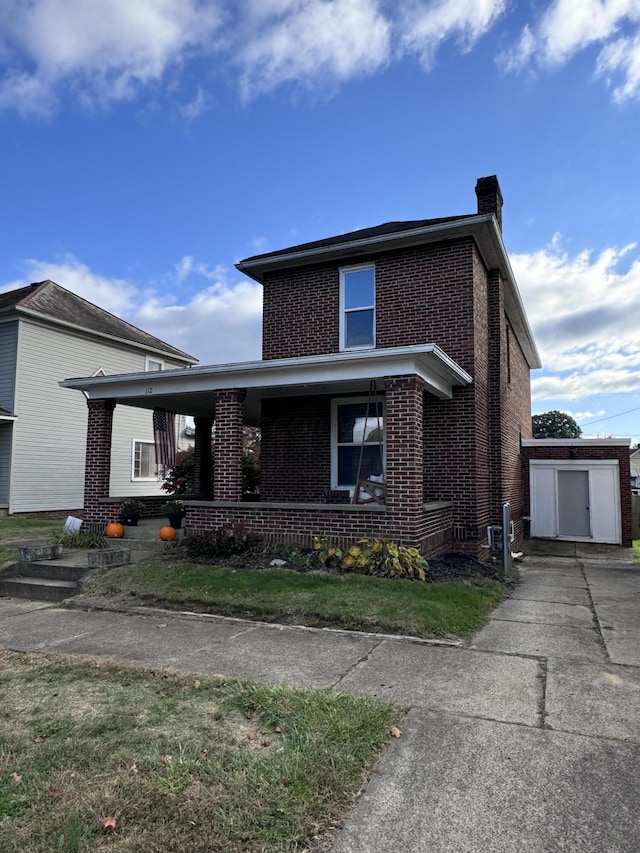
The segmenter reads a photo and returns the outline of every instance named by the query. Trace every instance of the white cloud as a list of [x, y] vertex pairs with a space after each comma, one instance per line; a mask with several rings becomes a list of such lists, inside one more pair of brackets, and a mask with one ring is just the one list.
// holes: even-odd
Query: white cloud
[[[640, 32], [632, 38], [617, 39], [606, 46], [601, 52], [598, 59], [596, 70], [599, 76], [606, 77], [608, 84], [613, 87], [613, 96], [616, 101], [620, 102], [640, 95]], [[614, 78], [619, 71], [623, 81], [617, 86], [614, 82]]]
[[239, 33], [241, 41], [235, 59], [241, 69], [241, 88], [246, 98], [270, 90], [283, 83], [292, 81], [308, 84], [322, 81], [337, 82], [374, 72], [388, 62], [390, 45], [390, 22], [379, 12], [377, 0], [270, 0], [266, 2], [251, 0], [247, 5], [249, 14]]
[[199, 0], [41, 0], [5, 0], [3, 15], [4, 29], [0, 49], [7, 70], [0, 86], [0, 106], [12, 106], [24, 113], [40, 113], [54, 110], [60, 87], [74, 88], [85, 102], [103, 104], [133, 97], [141, 86], [160, 80], [168, 66], [184, 59], [191, 51], [202, 50], [212, 38], [220, 24], [220, 15], [216, 4]]
[[222, 278], [200, 291], [185, 304], [167, 304], [166, 299], [152, 298], [145, 302], [135, 316], [134, 323], [149, 332], [196, 356], [204, 364], [221, 364], [234, 362], [259, 360], [261, 356], [262, 290], [258, 284], [242, 280], [234, 282]]
[[470, 50], [480, 38], [491, 28], [506, 9], [506, 0], [437, 0], [437, 2], [413, 2], [399, 5], [399, 22], [402, 46], [409, 52], [417, 54], [424, 67], [429, 69], [433, 63], [435, 52], [442, 42], [452, 37], [457, 37], [464, 51]]
[[[640, 5], [637, 0], [553, 0], [542, 13], [536, 23], [525, 25], [516, 44], [498, 58], [500, 62], [507, 70], [513, 71], [536, 66], [550, 68], [562, 66], [576, 53], [596, 44], [601, 46], [595, 69], [597, 74], [605, 77], [614, 90], [614, 98], [620, 101], [640, 94]], [[613, 75], [623, 76], [622, 83], [615, 85]], [[625, 30], [631, 30], [631, 36], [620, 34]]]
[[535, 378], [532, 383], [533, 399], [551, 398], [573, 400], [598, 394], [640, 391], [640, 327], [636, 321], [640, 310], [640, 258], [631, 259], [637, 248], [636, 243], [620, 249], [609, 248], [596, 255], [586, 250], [572, 256], [562, 252], [557, 236], [549, 246], [534, 253], [512, 255], [511, 259], [545, 367], [545, 375]]
[[179, 348], [193, 355], [205, 364], [257, 360], [261, 355], [262, 287], [239, 277], [230, 279], [224, 266], [212, 267], [189, 256], [183, 257], [170, 277], [174, 283], [173, 291], [179, 295], [187, 280], [193, 286], [184, 304], [166, 295], [160, 296], [150, 287], [138, 285], [120, 278], [109, 278], [96, 273], [69, 253], [56, 262], [31, 259], [25, 262], [25, 276], [1, 286], [0, 292], [22, 287], [28, 283], [50, 279], [87, 300]]
[[23, 263], [24, 275], [20, 278], [0, 287], [0, 291], [6, 291], [18, 288], [34, 282], [39, 282], [49, 279], [87, 300], [116, 315], [125, 318], [128, 313], [135, 309], [139, 296], [135, 286], [123, 279], [105, 277], [95, 273], [86, 265], [70, 254], [65, 254], [58, 260], [52, 262], [35, 259], [28, 259]]
[[[385, 0], [134, 0], [0, 0], [4, 28], [0, 34], [0, 108], [12, 108], [24, 114], [52, 114], [59, 106], [61, 96], [70, 93], [84, 105], [99, 107], [136, 97], [148, 87], [164, 83], [174, 98], [179, 88], [167, 73], [197, 55], [207, 58], [211, 70], [225, 76], [233, 69], [243, 98], [251, 98], [285, 84], [335, 86], [347, 80], [376, 73], [392, 61], [416, 55], [426, 69], [432, 65], [437, 49], [445, 40], [454, 39], [461, 50], [469, 50], [503, 13], [508, 0], [407, 0], [406, 4]], [[176, 106], [187, 120], [195, 119], [211, 106], [211, 96], [202, 85], [190, 101]]]

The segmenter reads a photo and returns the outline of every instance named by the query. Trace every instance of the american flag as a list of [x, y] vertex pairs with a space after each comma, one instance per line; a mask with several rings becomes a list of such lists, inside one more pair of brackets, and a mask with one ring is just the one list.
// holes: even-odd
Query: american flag
[[153, 414], [153, 424], [156, 464], [169, 468], [175, 465], [176, 452], [175, 429], [175, 412], [164, 409], [154, 409]]

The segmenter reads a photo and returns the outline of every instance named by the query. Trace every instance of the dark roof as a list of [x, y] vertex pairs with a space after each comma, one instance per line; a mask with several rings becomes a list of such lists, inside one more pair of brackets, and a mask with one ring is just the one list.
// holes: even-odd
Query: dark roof
[[396, 233], [400, 234], [404, 232], [438, 225], [459, 220], [468, 219], [478, 214], [467, 214], [463, 215], [420, 220], [387, 222], [380, 225], [354, 231], [320, 240], [305, 243], [268, 253], [252, 256], [243, 260], [238, 266], [261, 259], [274, 258], [292, 253], [303, 252], [326, 247], [336, 246], [354, 241], [370, 239]]
[[0, 416], [5, 416], [14, 417], [14, 416], [11, 412], [7, 410], [2, 407], [0, 407]]
[[145, 332], [69, 291], [52, 281], [48, 280], [0, 294], [0, 315], [15, 312], [33, 311], [48, 319], [72, 325], [92, 333], [117, 339], [192, 363], [196, 363], [197, 359], [190, 355]]

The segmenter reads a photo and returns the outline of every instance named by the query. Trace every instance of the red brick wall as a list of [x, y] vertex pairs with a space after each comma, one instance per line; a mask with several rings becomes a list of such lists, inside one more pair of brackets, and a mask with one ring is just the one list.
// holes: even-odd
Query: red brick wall
[[214, 440], [215, 444], [214, 487], [214, 500], [242, 500], [242, 452], [243, 402], [245, 394], [244, 390], [230, 389], [217, 392], [215, 408], [215, 431]]
[[109, 496], [112, 424], [115, 405], [114, 400], [88, 400], [88, 418], [85, 474], [84, 517], [88, 522], [105, 523], [112, 520], [109, 507], [104, 505], [100, 499]]
[[300, 501], [309, 502], [322, 501], [326, 491], [331, 487], [331, 452], [330, 445], [331, 423], [331, 398], [327, 396], [264, 399], [262, 405], [261, 430], [261, 501]]
[[523, 464], [521, 449], [521, 440], [531, 438], [531, 412], [530, 371], [524, 355], [514, 333], [509, 331], [509, 344], [505, 354], [509, 359], [508, 379], [505, 389], [503, 411], [503, 475], [505, 500], [510, 501], [512, 518], [514, 523], [516, 545], [520, 543], [524, 535], [523, 516], [528, 514], [525, 510], [524, 487], [522, 470]]
[[[470, 238], [459, 241], [359, 257], [357, 264], [374, 262], [376, 267], [376, 347], [381, 348], [435, 342], [467, 370], [473, 353], [473, 344], [468, 335], [469, 324], [473, 318], [471, 289], [474, 243]], [[263, 336], [263, 358], [268, 359], [327, 354], [339, 351], [339, 317], [340, 268], [349, 264], [328, 263], [270, 275], [264, 281]]]
[[256, 504], [228, 505], [187, 501], [186, 531], [207, 530], [238, 521], [244, 523], [249, 529], [275, 541], [291, 541], [303, 547], [312, 547], [314, 536], [326, 537], [337, 544], [346, 544], [364, 537], [378, 537], [418, 547], [426, 557], [450, 549], [451, 533], [451, 506], [443, 503], [421, 509], [419, 519], [409, 527], [404, 527], [406, 519], [385, 507], [310, 505], [293, 506]]

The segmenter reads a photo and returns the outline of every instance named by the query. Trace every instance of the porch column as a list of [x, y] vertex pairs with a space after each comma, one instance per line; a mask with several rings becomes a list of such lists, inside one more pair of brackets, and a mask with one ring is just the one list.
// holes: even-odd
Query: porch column
[[215, 426], [214, 491], [214, 500], [238, 501], [242, 500], [242, 441], [244, 389], [231, 389], [216, 392]]
[[212, 454], [211, 450], [213, 417], [194, 417], [195, 429], [194, 462], [194, 494], [204, 499], [210, 499], [212, 494], [211, 469]]
[[115, 408], [115, 401], [107, 399], [87, 400], [88, 410], [87, 437], [85, 467], [84, 506], [84, 520], [89, 523], [106, 523], [111, 520], [112, 509], [100, 503], [101, 499], [109, 496], [113, 413]]
[[408, 536], [415, 535], [415, 524], [423, 505], [423, 403], [424, 385], [421, 379], [416, 375], [404, 377], [386, 377], [385, 382], [386, 398], [385, 413], [386, 467], [386, 506], [397, 514], [399, 523]]

